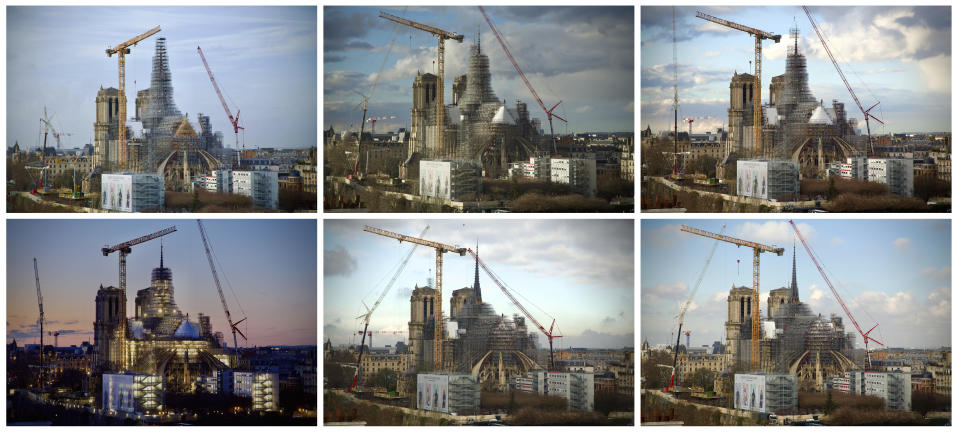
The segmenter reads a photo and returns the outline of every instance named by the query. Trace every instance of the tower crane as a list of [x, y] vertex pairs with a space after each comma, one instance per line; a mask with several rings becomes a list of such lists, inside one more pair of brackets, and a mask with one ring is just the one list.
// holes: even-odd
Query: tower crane
[[436, 100], [436, 134], [438, 153], [441, 159], [445, 156], [444, 135], [445, 115], [444, 94], [444, 50], [445, 40], [451, 39], [461, 43], [465, 36], [437, 28], [392, 15], [381, 11], [379, 17], [402, 24], [407, 26], [433, 34], [437, 37], [438, 45], [438, 58], [437, 63], [438, 69]]
[[546, 114], [550, 125], [551, 141], [553, 144], [553, 150], [556, 154], [556, 144], [554, 141], [554, 133], [552, 119], [556, 118], [566, 123], [568, 121], [552, 112], [562, 101], [557, 102], [554, 106], [549, 109], [546, 108], [542, 100], [526, 77], [515, 59], [510, 52], [505, 43], [501, 34], [496, 28], [482, 6], [478, 6], [479, 9], [507, 56], [530, 91]]
[[[360, 365], [366, 336], [370, 335], [372, 345], [372, 332], [368, 332], [368, 328], [370, 323], [370, 319], [373, 313], [385, 297], [409, 261], [419, 244], [415, 242], [405, 257], [401, 261], [398, 268], [390, 279], [372, 307], [367, 307], [365, 303], [361, 302], [367, 310], [366, 313], [358, 317], [364, 319], [364, 330], [358, 333], [362, 335], [359, 353], [358, 355], [356, 373], [350, 389], [356, 388], [360, 379]], [[422, 237], [429, 229], [427, 225], [418, 237]]]
[[[870, 117], [884, 125], [884, 122], [871, 114], [869, 112], [881, 102], [878, 102], [869, 108], [865, 110], [849, 83], [834, 56], [808, 8], [805, 6], [802, 7], [818, 37], [823, 44], [824, 48], [836, 69], [842, 80], [864, 117], [867, 129], [868, 142], [870, 147], [871, 155], [873, 152], [873, 143], [870, 128]], [[842, 119], [836, 119], [839, 121]]]
[[126, 256], [132, 252], [131, 247], [172, 233], [176, 231], [176, 226], [172, 226], [159, 231], [131, 240], [111, 246], [101, 248], [102, 256], [107, 256], [111, 253], [119, 251], [119, 288], [126, 293]]
[[234, 345], [234, 367], [239, 366], [238, 355], [237, 333], [245, 340], [248, 338], [236, 327], [248, 318], [245, 317], [237, 322], [233, 321], [226, 301], [221, 286], [214, 262], [213, 257], [202, 222], [198, 219], [197, 221], [203, 245], [213, 277], [226, 317], [229, 326], [230, 326], [233, 337]]
[[61, 333], [59, 330], [58, 331], [54, 331], [46, 333], [50, 336], [53, 336], [55, 339], [55, 348], [59, 347], [58, 346], [58, 338]]
[[139, 42], [161, 31], [160, 25], [112, 48], [106, 48], [106, 54], [110, 57], [114, 54], [118, 54], [119, 85], [118, 83], [118, 103], [119, 107], [118, 112], [118, 168], [122, 170], [126, 169], [127, 160], [126, 133], [125, 121], [126, 113], [125, 78], [125, 55], [130, 53], [130, 46], [134, 46]]
[[463, 256], [467, 253], [467, 249], [396, 233], [381, 229], [368, 226], [364, 226], [364, 231], [394, 239], [402, 242], [404, 241], [430, 247], [435, 249], [436, 264], [435, 275], [435, 288], [434, 303], [436, 307], [434, 315], [434, 370], [441, 370], [442, 366], [442, 335], [443, 331], [442, 310], [442, 274], [443, 254], [446, 252], [453, 252]]
[[708, 119], [713, 117], [710, 116], [696, 116], [698, 117], [693, 117], [683, 118], [683, 122], [688, 122], [689, 129], [688, 132], [691, 143], [693, 139], [692, 134], [692, 125], [695, 121], [699, 120], [703, 120]]
[[52, 119], [52, 115], [48, 115], [46, 106], [44, 106], [44, 114], [40, 120], [43, 126], [43, 141], [41, 149], [41, 162], [45, 161], [46, 152], [45, 151], [48, 134], [50, 133], [52, 128], [51, 123]]
[[371, 122], [371, 134], [375, 135], [375, 123], [380, 120], [386, 120], [399, 118], [398, 117], [394, 115], [390, 115], [388, 116], [375, 117], [367, 118], [366, 120], [367, 122]]
[[760, 254], [764, 252], [774, 253], [778, 256], [782, 256], [785, 248], [779, 248], [720, 234], [713, 233], [684, 225], [681, 225], [681, 231], [719, 240], [741, 246], [750, 247], [753, 251], [753, 281], [752, 300], [753, 308], [751, 320], [752, 356], [752, 368], [757, 371], [761, 365], [759, 363], [760, 357], [759, 338], [760, 340], [759, 319], [760, 312], [759, 301], [759, 266]]
[[864, 333], [858, 323], [836, 290], [822, 267], [816, 258], [814, 253], [802, 235], [793, 220], [789, 220], [790, 224], [814, 263], [824, 280], [827, 284], [845, 313], [853, 324], [860, 335], [863, 339], [865, 347], [867, 365], [868, 369], [870, 365], [870, 358], [868, 346], [870, 339], [883, 347], [885, 345], [881, 342], [869, 336], [869, 333], [873, 331], [880, 323], [875, 324], [870, 330]]
[[[679, 350], [680, 334], [683, 330], [683, 323], [685, 315], [694, 297], [700, 286], [714, 254], [718, 244], [720, 243], [720, 239], [716, 239], [708, 254], [707, 258], [701, 271], [686, 301], [682, 304], [679, 315], [677, 316], [679, 324], [676, 343], [674, 351], [675, 355], [673, 364], [675, 372], [676, 368]], [[676, 377], [672, 375], [669, 388], [673, 388], [674, 386]], [[688, 336], [687, 346], [689, 349], [689, 331], [685, 332]], [[723, 225], [720, 232], [721, 236], [725, 229], [725, 225]], [[677, 378], [675, 382], [679, 382], [679, 378]]]
[[467, 249], [467, 252], [471, 255], [490, 278], [524, 314], [548, 339], [550, 350], [550, 370], [555, 370], [553, 342], [554, 338], [561, 338], [563, 335], [554, 335], [553, 331], [556, 319], [551, 322], [550, 330], [545, 329], [539, 322], [508, 290], [503, 281], [484, 263], [472, 249]]
[[40, 334], [40, 358], [39, 362], [40, 366], [39, 371], [39, 384], [38, 389], [42, 392], [44, 385], [44, 348], [43, 337], [44, 333], [43, 328], [44, 321], [43, 300], [40, 286], [37, 259], [34, 256], [34, 261], [35, 277], [39, 311], [39, 317], [38, 321]]
[[235, 135], [235, 140], [238, 160], [237, 161], [238, 167], [240, 163], [240, 152], [239, 135], [238, 131], [245, 128], [239, 125], [239, 109], [236, 114], [236, 117], [232, 114], [228, 105], [225, 100], [219, 87], [200, 47], [198, 45], [197, 50], [199, 55], [204, 65], [212, 84], [228, 118], [233, 128]]
[[781, 36], [719, 18], [697, 11], [697, 17], [737, 30], [753, 35], [755, 40], [755, 53], [754, 70], [755, 68], [753, 99], [753, 117], [754, 139], [754, 156], [758, 157], [762, 156], [762, 135], [761, 92], [761, 74], [762, 40], [767, 39], [772, 39], [776, 44], [780, 42]]

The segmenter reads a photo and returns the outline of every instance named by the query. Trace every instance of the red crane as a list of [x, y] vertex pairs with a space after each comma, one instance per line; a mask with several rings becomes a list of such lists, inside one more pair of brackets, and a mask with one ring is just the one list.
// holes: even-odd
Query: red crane
[[228, 117], [234, 130], [238, 155], [238, 166], [239, 164], [240, 150], [238, 134], [238, 130], [246, 128], [239, 126], [239, 109], [235, 118], [231, 112], [225, 100], [210, 68], [200, 47], [198, 45], [197, 50], [209, 76], [211, 82]]
[[371, 122], [372, 126], [371, 127], [371, 134], [375, 136], [375, 123], [380, 120], [386, 120], [399, 118], [397, 116], [393, 115], [388, 115], [390, 116], [386, 116], [367, 118], [366, 120], [367, 122]]
[[[567, 121], [552, 112], [562, 101], [557, 102], [554, 106], [549, 109], [546, 108], [542, 100], [532, 86], [508, 49], [499, 31], [497, 30], [482, 6], [478, 7], [507, 56], [530, 91], [546, 114], [549, 122], [551, 134], [551, 142], [553, 142], [554, 131], [551, 119], [556, 118], [566, 123]], [[556, 153], [556, 145], [554, 141], [554, 151]]]
[[[843, 81], [845, 85], [864, 117], [868, 134], [868, 139], [871, 155], [873, 152], [873, 145], [870, 127], [870, 117], [884, 125], [884, 122], [871, 114], [869, 112], [881, 102], [878, 102], [869, 108], [865, 110], [846, 78], [838, 63], [832, 53], [826, 41], [822, 35], [812, 15], [806, 6], [802, 6], [803, 9], [811, 23], [812, 26], [822, 43], [824, 48]], [[841, 121], [841, 119], [836, 120]]]
[[868, 343], [871, 340], [884, 347], [884, 344], [868, 336], [880, 323], [875, 324], [869, 331], [863, 332], [857, 321], [853, 316], [827, 276], [824, 270], [815, 257], [813, 252], [808, 245], [795, 224], [793, 220], [789, 220], [789, 222], [820, 273], [836, 298], [845, 313], [854, 325], [856, 329], [864, 340], [867, 362], [868, 367], [870, 360], [869, 356]]
[[505, 285], [487, 266], [477, 255], [472, 249], [467, 249], [468, 253], [473, 256], [476, 261], [479, 265], [493, 281], [507, 296], [524, 314], [548, 339], [550, 348], [550, 370], [555, 370], [554, 365], [554, 360], [553, 339], [562, 337], [562, 335], [554, 335], [553, 332], [555, 321], [554, 319], [549, 330], [545, 329], [536, 319], [509, 291]]

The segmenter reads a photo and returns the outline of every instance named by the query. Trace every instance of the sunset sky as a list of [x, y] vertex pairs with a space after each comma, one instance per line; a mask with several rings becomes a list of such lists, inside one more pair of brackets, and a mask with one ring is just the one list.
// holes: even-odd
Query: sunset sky
[[[7, 342], [16, 337], [18, 344], [37, 343], [36, 323], [38, 316], [33, 260], [37, 257], [46, 320], [45, 331], [60, 330], [59, 345], [66, 346], [92, 340], [96, 293], [100, 286], [118, 286], [118, 257], [116, 253], [104, 258], [99, 248], [120, 243], [176, 225], [177, 231], [163, 237], [164, 265], [172, 270], [175, 301], [183, 313], [189, 313], [192, 321], [201, 312], [210, 316], [213, 329], [229, 336], [229, 330], [204, 250], [196, 221], [191, 219], [149, 220], [112, 219], [82, 220], [7, 220]], [[234, 320], [249, 317], [239, 328], [250, 338], [244, 346], [287, 345], [315, 345], [317, 340], [317, 257], [315, 220], [216, 220], [204, 220], [204, 227], [218, 263], [218, 273]], [[150, 285], [151, 270], [159, 265], [161, 241], [156, 239], [134, 246], [127, 260], [127, 317], [133, 317], [135, 292]], [[53, 345], [54, 339], [50, 337], [43, 342]]]

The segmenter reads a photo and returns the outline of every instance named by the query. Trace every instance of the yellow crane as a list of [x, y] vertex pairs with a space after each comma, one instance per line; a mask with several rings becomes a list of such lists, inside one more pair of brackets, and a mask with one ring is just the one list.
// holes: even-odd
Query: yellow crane
[[781, 36], [719, 18], [697, 11], [697, 17], [737, 30], [745, 32], [754, 36], [755, 40], [755, 58], [754, 65], [755, 69], [753, 99], [754, 151], [754, 156], [758, 157], [762, 156], [761, 93], [761, 62], [762, 40], [767, 39], [772, 39], [776, 44], [780, 42]]
[[684, 225], [681, 225], [681, 231], [690, 233], [734, 244], [738, 246], [744, 246], [753, 249], [753, 279], [752, 304], [754, 305], [751, 322], [752, 350], [751, 354], [752, 366], [753, 370], [758, 370], [760, 366], [759, 363], [760, 354], [759, 343], [760, 336], [759, 331], [759, 264], [760, 254], [764, 252], [770, 252], [782, 256], [785, 248], [778, 248], [725, 235], [714, 233]]
[[161, 31], [160, 25], [152, 29], [112, 48], [106, 49], [106, 54], [110, 57], [114, 54], [118, 55], [119, 82], [118, 87], [118, 156], [118, 170], [123, 170], [127, 168], [127, 155], [125, 122], [126, 112], [125, 79], [125, 55], [130, 53], [129, 47], [135, 45], [139, 42]]
[[438, 42], [438, 70], [436, 100], [436, 137], [438, 157], [442, 159], [445, 155], [444, 136], [444, 119], [445, 115], [444, 94], [444, 45], [446, 39], [452, 39], [462, 43], [465, 36], [392, 15], [381, 11], [379, 17], [436, 35]]
[[442, 273], [443, 253], [448, 252], [454, 252], [463, 257], [467, 252], [467, 249], [396, 233], [389, 231], [369, 226], [365, 226], [364, 231], [383, 236], [395, 239], [401, 242], [405, 241], [416, 244], [434, 248], [436, 256], [436, 268], [434, 304], [436, 308], [434, 314], [434, 370], [442, 370], [442, 334], [443, 330], [442, 311]]

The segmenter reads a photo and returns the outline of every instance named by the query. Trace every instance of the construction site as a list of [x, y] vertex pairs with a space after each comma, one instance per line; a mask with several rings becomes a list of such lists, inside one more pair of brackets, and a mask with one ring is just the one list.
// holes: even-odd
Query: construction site
[[[761, 301], [760, 262], [785, 255], [786, 249], [724, 234], [725, 226], [717, 233], [685, 225], [679, 226], [681, 235], [693, 234], [714, 240], [686, 300], [682, 303], [667, 344], [654, 344], [644, 340], [642, 350], [646, 410], [663, 410], [667, 396], [705, 406], [737, 409], [732, 417], [712, 422], [759, 424], [783, 422], [783, 416], [819, 424], [816, 414], [828, 414], [837, 405], [823, 407], [823, 395], [836, 393], [875, 397], [876, 409], [908, 412], [900, 420], [925, 424], [922, 418], [915, 416], [912, 401], [932, 397], [926, 394], [917, 395], [915, 382], [920, 372], [904, 365], [884, 362], [878, 353], [887, 348], [876, 330], [884, 324], [880, 321], [862, 326], [834, 284], [836, 277], [829, 271], [792, 219], [790, 225], [794, 239], [791, 274], [787, 286], [765, 290], [765, 304]], [[722, 339], [709, 346], [691, 346], [689, 325], [685, 327], [685, 320], [695, 313], [694, 300], [717, 248], [731, 245], [752, 250], [752, 286], [731, 286], [726, 292]], [[801, 299], [799, 285], [826, 284], [844, 315], [823, 315]], [[797, 281], [798, 247], [802, 258], [807, 255], [823, 280]], [[644, 422], [664, 421], [659, 415], [647, 411]], [[763, 274], [764, 280], [779, 279], [777, 275]], [[681, 335], [686, 335], [686, 344], [681, 344]], [[814, 295], [816, 302], [822, 297]]]
[[[365, 313], [359, 316], [359, 345], [350, 347], [349, 353], [338, 353], [329, 346], [325, 348], [327, 370], [340, 369], [332, 361], [339, 362], [352, 377], [341, 391], [333, 378], [329, 378], [326, 396], [332, 406], [340, 406], [341, 396], [443, 413], [456, 423], [466, 421], [467, 417], [492, 417], [500, 412], [490, 406], [492, 398], [505, 398], [509, 394], [529, 399], [552, 397], [557, 409], [594, 414], [595, 368], [566, 360], [554, 342], [561, 337], [558, 322], [498, 276], [490, 266], [479, 257], [478, 249], [456, 246], [422, 238], [429, 227], [415, 237], [365, 225], [362, 231], [413, 245], [404, 255], [372, 306], [363, 303]], [[378, 321], [374, 315], [419, 245], [432, 249], [435, 256], [435, 277], [428, 278], [426, 284], [414, 286], [409, 299], [409, 319], [406, 331], [374, 331]], [[473, 285], [452, 290], [448, 301], [444, 296], [444, 263], [451, 257], [463, 256], [473, 260]], [[486, 275], [506, 297], [519, 313], [495, 310], [484, 298], [480, 280], [481, 273]], [[389, 353], [375, 353], [372, 338], [377, 333], [406, 335], [404, 342], [397, 342], [398, 351]], [[537, 319], [550, 316], [549, 326]], [[541, 345], [542, 337], [546, 339], [546, 347]], [[447, 312], [442, 311], [445, 302], [448, 306]]]
[[[316, 151], [290, 155], [279, 152], [264, 153], [258, 149], [248, 149], [238, 107], [224, 93], [202, 48], [197, 45], [195, 51], [209, 79], [211, 99], [215, 94], [233, 133], [232, 140], [216, 129], [209, 115], [197, 112], [193, 119], [179, 108], [174, 98], [174, 78], [166, 37], [161, 35], [161, 26], [156, 27], [107, 49], [105, 58], [117, 58], [118, 80], [116, 86], [100, 87], [95, 96], [96, 117], [93, 126], [92, 143], [85, 148], [70, 152], [61, 149], [61, 137], [80, 134], [64, 132], [44, 107], [44, 117], [40, 119], [42, 132], [37, 155], [22, 150], [16, 145], [10, 157], [16, 162], [23, 162], [30, 179], [27, 197], [39, 204], [45, 203], [71, 209], [91, 208], [112, 211], [159, 211], [164, 209], [166, 191], [173, 197], [201, 192], [205, 201], [209, 194], [242, 195], [249, 197], [246, 208], [277, 210], [280, 185], [295, 184], [297, 192], [303, 192], [303, 178], [316, 173]], [[134, 111], [128, 114], [127, 56], [135, 55], [138, 43], [154, 42], [148, 89], [134, 89]], [[124, 191], [151, 205], [134, 208], [112, 204], [108, 192], [111, 183], [100, 179], [104, 175], [115, 175], [127, 185]], [[152, 187], [131, 190], [130, 183], [150, 183]], [[48, 136], [56, 139], [57, 147], [47, 143]], [[72, 181], [62, 180], [68, 175]]]
[[[814, 183], [841, 182], [881, 183], [887, 187], [885, 193], [895, 195], [905, 202], [914, 198], [914, 181], [950, 181], [949, 169], [937, 160], [946, 158], [950, 151], [950, 136], [930, 135], [929, 139], [912, 146], [894, 145], [894, 133], [876, 137], [873, 130], [885, 123], [878, 115], [880, 100], [870, 91], [876, 102], [866, 107], [857, 96], [870, 88], [854, 90], [811, 10], [802, 6], [802, 11], [809, 21], [809, 31], [814, 33], [856, 106], [860, 118], [849, 115], [844, 103], [835, 96], [814, 95], [810, 88], [807, 58], [801, 47], [801, 27], [795, 20], [787, 35], [781, 35], [778, 28], [759, 29], [697, 11], [696, 18], [726, 29], [744, 33], [753, 39], [754, 56], [749, 60], [752, 70], [740, 73], [734, 68], [729, 84], [729, 102], [725, 127], [703, 134], [694, 134], [693, 124], [707, 117], [683, 117], [680, 112], [690, 112], [679, 103], [684, 91], [677, 82], [677, 11], [674, 7], [673, 65], [673, 126], [658, 139], [648, 127], [642, 140], [643, 151], [645, 207], [651, 209], [659, 207], [653, 202], [700, 191], [713, 193], [689, 195], [688, 203], [696, 196], [720, 198], [731, 203], [710, 211], [728, 211], [736, 205], [773, 207], [776, 211], [823, 210], [821, 203], [835, 198], [811, 187]], [[787, 44], [782, 74], [773, 76], [765, 98], [762, 91], [762, 69], [771, 70], [770, 62], [762, 65], [763, 49], [770, 42]], [[770, 191], [762, 184], [752, 188], [751, 180], [758, 176], [770, 180]], [[904, 206], [920, 210], [924, 205], [911, 202]], [[943, 190], [933, 196], [949, 196], [949, 191]], [[938, 167], [945, 175], [936, 176]], [[828, 207], [843, 212], [840, 206]]]
[[[488, 47], [481, 47], [479, 32], [471, 44], [466, 73], [453, 78], [451, 86], [445, 72], [445, 44], [464, 42], [464, 34], [414, 21], [381, 11], [378, 18], [433, 35], [437, 41], [436, 73], [418, 71], [412, 79], [412, 104], [410, 109], [409, 126], [388, 139], [372, 130], [378, 121], [397, 117], [368, 117], [367, 108], [374, 96], [381, 70], [368, 92], [362, 93], [358, 109], [362, 112], [357, 130], [334, 131], [332, 127], [325, 132], [327, 191], [329, 196], [359, 196], [360, 191], [382, 191], [406, 201], [464, 207], [474, 201], [474, 208], [460, 211], [489, 211], [509, 207], [503, 202], [511, 200], [489, 186], [497, 181], [515, 179], [531, 183], [555, 183], [556, 193], [596, 197], [598, 169], [614, 169], [616, 182], [632, 183], [633, 134], [612, 134], [604, 139], [586, 138], [558, 132], [561, 125], [565, 130], [568, 121], [559, 100], [551, 106], [544, 102], [509, 49], [506, 36], [501, 33], [483, 7], [477, 7], [498, 44], [546, 118], [545, 125], [518, 95], [513, 103], [501, 98], [493, 88]], [[621, 175], [621, 165], [629, 158], [629, 180]], [[365, 131], [365, 123], [373, 124], [370, 132]], [[337, 209], [332, 203], [327, 203], [327, 209]]]
[[[11, 385], [11, 393], [17, 401], [10, 416], [23, 421], [44, 412], [51, 417], [37, 419], [45, 422], [60, 416], [53, 424], [87, 425], [92, 424], [171, 424], [192, 417], [193, 421], [209, 421], [217, 414], [260, 417], [260, 421], [284, 423], [282, 417], [291, 417], [292, 413], [282, 414], [280, 385], [287, 387], [289, 378], [281, 375], [271, 361], [243, 351], [238, 342], [247, 340], [247, 316], [237, 317], [237, 310], [243, 310], [234, 291], [233, 316], [223, 291], [230, 281], [220, 283], [226, 272], [214, 255], [212, 242], [202, 221], [196, 220], [202, 246], [232, 340], [213, 327], [210, 314], [201, 312], [192, 317], [176, 303], [172, 269], [164, 264], [164, 247], [160, 245], [159, 265], [152, 270], [148, 287], [136, 291], [133, 316], [127, 316], [127, 261], [136, 246], [173, 234], [179, 230], [174, 226], [110, 246], [104, 246], [98, 251], [105, 257], [117, 256], [119, 279], [116, 286], [102, 284], [96, 291], [93, 343], [70, 347], [68, 357], [54, 339], [54, 346], [44, 344], [44, 329], [59, 323], [58, 319], [45, 314], [38, 258], [33, 259], [39, 320], [39, 364], [29, 365], [38, 371], [35, 381], [28, 386]], [[8, 361], [31, 359], [34, 349], [19, 349], [15, 340], [8, 348]], [[63, 375], [80, 373], [78, 390], [64, 384]], [[224, 403], [236, 404], [230, 413], [212, 411]], [[56, 338], [61, 331], [48, 332]]]

